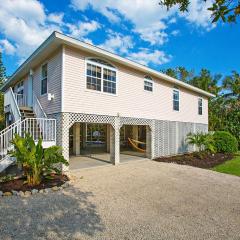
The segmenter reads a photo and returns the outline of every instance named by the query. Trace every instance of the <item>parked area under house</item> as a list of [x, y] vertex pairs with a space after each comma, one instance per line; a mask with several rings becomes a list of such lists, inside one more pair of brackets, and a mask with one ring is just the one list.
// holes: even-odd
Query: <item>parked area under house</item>
[[81, 123], [75, 123], [70, 127], [69, 132], [69, 156], [70, 170], [74, 170], [82, 168], [86, 168], [96, 166], [101, 166], [111, 164], [115, 164], [114, 153], [114, 145], [119, 142], [120, 155], [119, 162], [124, 163], [131, 161], [136, 161], [150, 158], [149, 152], [149, 148], [151, 144], [147, 138], [147, 134], [148, 126], [142, 125], [124, 125], [120, 128], [119, 141], [115, 141], [113, 134], [114, 130], [110, 124], [94, 123], [88, 123], [85, 122]]

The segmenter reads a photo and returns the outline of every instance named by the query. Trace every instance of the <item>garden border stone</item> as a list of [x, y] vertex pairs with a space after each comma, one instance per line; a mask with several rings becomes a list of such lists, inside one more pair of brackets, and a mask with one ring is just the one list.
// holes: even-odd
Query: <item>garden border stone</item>
[[24, 197], [30, 197], [31, 195], [42, 194], [47, 194], [51, 192], [55, 192], [60, 191], [67, 188], [71, 186], [71, 184], [69, 181], [64, 183], [60, 186], [55, 186], [51, 188], [42, 189], [38, 190], [39, 189], [33, 189], [30, 191], [17, 191], [13, 190], [8, 192], [4, 192], [0, 191], [0, 198], [3, 197], [9, 197], [13, 196]]

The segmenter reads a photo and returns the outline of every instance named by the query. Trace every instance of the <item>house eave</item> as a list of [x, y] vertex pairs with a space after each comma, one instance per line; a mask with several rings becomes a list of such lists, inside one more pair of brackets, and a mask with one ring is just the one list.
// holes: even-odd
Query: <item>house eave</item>
[[21, 65], [11, 77], [0, 89], [2, 91], [4, 91], [12, 84], [22, 76], [27, 73], [30, 69], [34, 67], [38, 61], [35, 60], [45, 53], [45, 55], [51, 51], [62, 45], [71, 46], [85, 51], [93, 54], [97, 54], [100, 57], [111, 60], [134, 69], [139, 70], [156, 77], [171, 83], [178, 86], [188, 89], [201, 95], [208, 97], [215, 97], [215, 95], [193, 86], [171, 77], [145, 66], [128, 59], [107, 51], [100, 48], [87, 43], [82, 42], [78, 40], [60, 33], [58, 32], [53, 32], [49, 37], [49, 38], [42, 43], [39, 48], [35, 50], [33, 54]]

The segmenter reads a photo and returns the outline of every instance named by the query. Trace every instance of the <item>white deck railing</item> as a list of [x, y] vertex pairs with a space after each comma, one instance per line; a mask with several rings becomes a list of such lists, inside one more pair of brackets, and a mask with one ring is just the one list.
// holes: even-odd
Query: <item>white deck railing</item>
[[54, 119], [48, 119], [42, 118], [44, 119], [34, 118], [27, 118], [21, 121], [18, 121], [11, 125], [0, 133], [0, 162], [8, 153], [8, 151], [12, 150], [13, 147], [11, 142], [13, 139], [15, 134], [17, 134], [23, 137], [28, 133], [32, 136], [35, 142], [39, 140], [39, 138], [42, 138], [43, 142], [51, 142], [53, 146], [55, 143], [56, 145], [56, 120]]

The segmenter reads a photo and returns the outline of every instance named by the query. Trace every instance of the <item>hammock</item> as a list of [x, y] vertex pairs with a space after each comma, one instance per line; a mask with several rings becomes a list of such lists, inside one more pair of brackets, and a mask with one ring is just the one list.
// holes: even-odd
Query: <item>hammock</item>
[[132, 139], [128, 138], [128, 140], [132, 146], [132, 147], [141, 152], [146, 152], [146, 150], [144, 149], [139, 148], [136, 144], [136, 143], [145, 144], [147, 143], [142, 142]]

